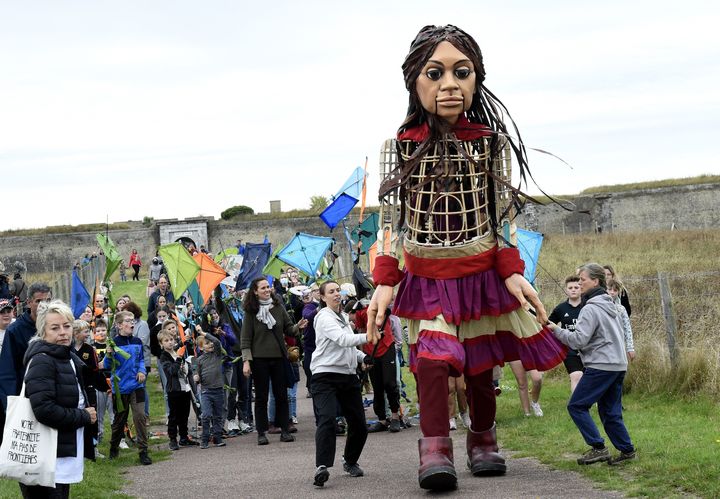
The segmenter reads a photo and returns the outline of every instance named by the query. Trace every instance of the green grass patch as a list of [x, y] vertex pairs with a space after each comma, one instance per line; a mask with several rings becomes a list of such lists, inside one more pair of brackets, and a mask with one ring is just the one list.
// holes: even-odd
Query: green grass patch
[[[115, 301], [121, 296], [125, 294], [129, 295], [132, 299], [140, 308], [143, 312], [143, 319], [147, 320], [147, 307], [148, 303], [147, 288], [147, 280], [133, 281], [129, 280], [125, 282], [121, 282], [118, 278], [113, 278], [112, 295]], [[114, 307], [114, 303], [111, 305]]]
[[[702, 497], [720, 497], [720, 469], [717, 465], [717, 457], [720, 450], [720, 415], [717, 405], [708, 398], [696, 397], [691, 400], [683, 400], [661, 395], [630, 394], [623, 398], [625, 422], [638, 453], [638, 459], [622, 466], [612, 467], [602, 463], [589, 466], [578, 466], [575, 460], [588, 448], [566, 410], [566, 405], [569, 398], [569, 382], [565, 376], [555, 376], [545, 379], [540, 400], [544, 411], [544, 418], [525, 417], [522, 412], [514, 376], [507, 368], [501, 384], [504, 390], [498, 401], [498, 434], [502, 447], [515, 451], [520, 456], [532, 456], [555, 468], [580, 472], [604, 488], [622, 491], [632, 496], [670, 497], [692, 494]], [[593, 408], [594, 418], [605, 437], [596, 412]], [[618, 452], [606, 441], [613, 453]]]

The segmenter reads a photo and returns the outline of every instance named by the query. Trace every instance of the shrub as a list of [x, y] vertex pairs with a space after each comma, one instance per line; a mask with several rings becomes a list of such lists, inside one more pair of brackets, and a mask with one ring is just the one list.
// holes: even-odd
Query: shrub
[[224, 220], [228, 220], [238, 215], [250, 215], [254, 214], [254, 210], [250, 207], [242, 205], [239, 205], [228, 208], [221, 213], [221, 218]]

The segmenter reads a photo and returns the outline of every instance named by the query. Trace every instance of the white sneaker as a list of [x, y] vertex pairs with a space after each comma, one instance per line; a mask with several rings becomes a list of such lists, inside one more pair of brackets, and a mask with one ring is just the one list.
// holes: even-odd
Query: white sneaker
[[451, 431], [456, 430], [457, 430], [456, 418], [454, 417], [453, 417], [449, 419], [449, 426]]
[[230, 432], [234, 430], [240, 430], [237, 420], [233, 419], [234, 420], [228, 420], [227, 424], [227, 428], [228, 432]]
[[241, 420], [239, 423], [239, 429], [243, 434], [250, 433], [252, 430], [252, 426], [247, 423], [246, 422]]
[[117, 446], [121, 448], [122, 449], [129, 449], [127, 442], [126, 443], [124, 438], [120, 440], [120, 445]]
[[463, 424], [466, 429], [470, 429], [471, 425], [471, 421], [468, 413], [466, 412], [464, 413], [460, 413], [460, 416]]
[[106, 456], [99, 452], [96, 446], [95, 451], [95, 458], [98, 459], [104, 459]]
[[541, 417], [543, 416], [543, 412], [540, 406], [539, 402], [532, 402], [531, 400], [531, 407], [535, 416], [537, 417]]
[[298, 420], [297, 417], [294, 416], [290, 418], [290, 422], [294, 424], [298, 424]]

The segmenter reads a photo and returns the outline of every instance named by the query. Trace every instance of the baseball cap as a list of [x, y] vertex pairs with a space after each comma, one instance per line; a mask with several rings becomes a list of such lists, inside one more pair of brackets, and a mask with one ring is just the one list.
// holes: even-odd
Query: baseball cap
[[14, 307], [11, 301], [7, 299], [0, 299], [0, 311], [7, 309], [13, 309]]

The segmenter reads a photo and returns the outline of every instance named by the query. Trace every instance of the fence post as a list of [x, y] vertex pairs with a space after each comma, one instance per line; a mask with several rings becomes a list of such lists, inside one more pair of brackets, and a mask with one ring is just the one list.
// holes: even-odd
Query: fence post
[[668, 279], [666, 274], [662, 272], [658, 272], [658, 277], [660, 290], [661, 304], [663, 311], [663, 315], [665, 322], [668, 346], [670, 355], [671, 366], [674, 370], [677, 366], [678, 354], [676, 343], [676, 335], [677, 329], [675, 316], [672, 301], [672, 297]]

